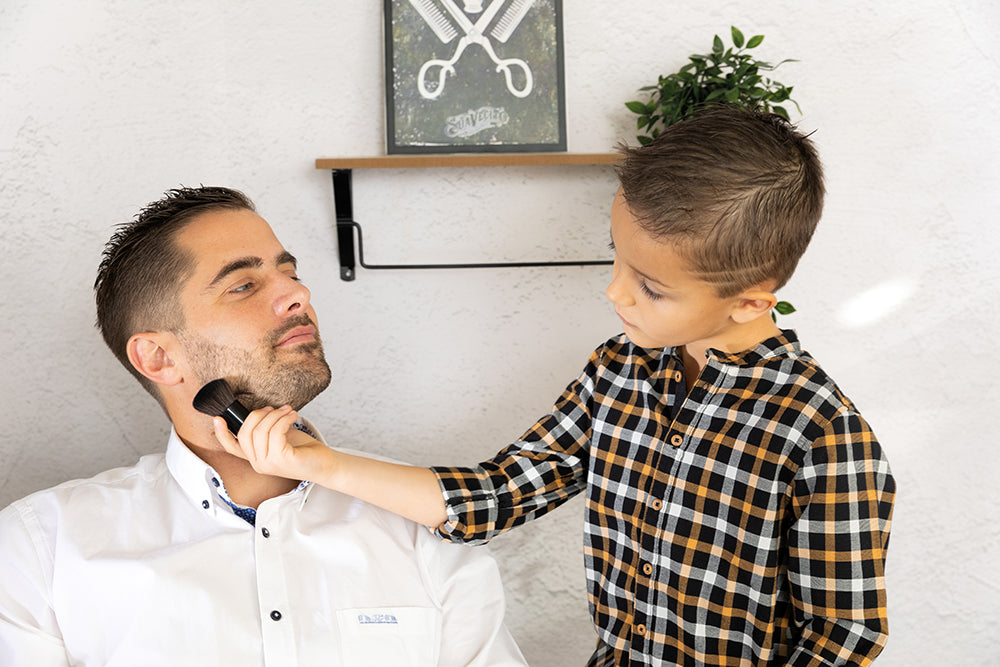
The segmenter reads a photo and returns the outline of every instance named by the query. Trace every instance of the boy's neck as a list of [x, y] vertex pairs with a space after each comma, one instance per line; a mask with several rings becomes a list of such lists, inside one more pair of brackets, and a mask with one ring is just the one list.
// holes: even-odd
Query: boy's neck
[[689, 390], [707, 363], [706, 351], [710, 348], [733, 354], [743, 352], [753, 348], [768, 339], [780, 334], [781, 330], [767, 314], [744, 324], [736, 324], [731, 328], [727, 330], [724, 336], [708, 341], [702, 341], [682, 346], [679, 351], [684, 362], [685, 375]]

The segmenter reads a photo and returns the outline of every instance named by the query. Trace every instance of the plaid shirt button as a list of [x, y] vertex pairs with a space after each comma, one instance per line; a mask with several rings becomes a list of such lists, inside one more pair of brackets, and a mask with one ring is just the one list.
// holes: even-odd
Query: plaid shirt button
[[658, 511], [661, 509], [663, 504], [661, 499], [657, 498], [658, 499], [654, 499], [651, 503], [651, 506], [653, 510]]
[[647, 575], [647, 576], [652, 574], [653, 570], [653, 566], [650, 563], [646, 562], [648, 563], [644, 563], [642, 569], [643, 573]]
[[646, 628], [644, 624], [640, 624], [635, 627], [635, 633], [641, 636], [645, 636], [646, 632]]
[[673, 434], [670, 439], [671, 444], [675, 447], [679, 447], [683, 442], [683, 437], [679, 434]]

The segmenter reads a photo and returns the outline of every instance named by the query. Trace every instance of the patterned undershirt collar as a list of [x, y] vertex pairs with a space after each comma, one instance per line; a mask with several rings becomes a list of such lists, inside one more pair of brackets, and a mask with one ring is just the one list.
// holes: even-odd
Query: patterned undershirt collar
[[[212, 482], [218, 489], [219, 498], [231, 508], [234, 514], [244, 520], [251, 525], [255, 527], [256, 513], [256, 509], [239, 505], [231, 501], [226, 491], [224, 486], [217, 477], [213, 477]], [[308, 427], [301, 423], [295, 423], [294, 428], [316, 439], [316, 436]], [[303, 479], [293, 492], [298, 492], [311, 483]]]

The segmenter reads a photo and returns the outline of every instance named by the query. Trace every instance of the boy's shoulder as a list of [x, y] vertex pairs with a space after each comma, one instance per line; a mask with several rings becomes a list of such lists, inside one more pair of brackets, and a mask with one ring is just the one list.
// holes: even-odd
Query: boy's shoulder
[[[800, 412], [820, 420], [830, 420], [846, 413], [857, 414], [857, 408], [815, 358], [803, 348], [794, 330], [782, 330], [779, 334], [760, 343], [754, 347], [739, 353], [728, 353], [717, 350], [709, 350], [708, 364], [704, 373], [705, 380], [718, 391], [740, 395], [746, 398], [765, 401], [786, 400], [797, 406]], [[672, 365], [680, 367], [679, 351], [673, 347], [654, 349], [641, 348], [632, 343], [624, 333], [607, 340], [595, 350], [591, 358], [592, 370], [596, 375], [633, 378], [662, 371]]]
[[642, 348], [632, 343], [626, 334], [622, 333], [607, 340], [596, 348], [593, 352], [590, 359], [591, 364], [603, 370], [610, 369], [617, 372], [629, 366], [637, 364], [647, 366], [653, 364], [658, 364], [663, 360], [676, 356], [676, 348], [671, 347], [663, 348]]
[[766, 401], [780, 401], [813, 421], [826, 422], [848, 415], [860, 415], [856, 406], [814, 357], [803, 348], [794, 330], [782, 330], [780, 334], [763, 342], [755, 348], [739, 355], [722, 355], [721, 361], [727, 367], [727, 371], [735, 375], [742, 392], [750, 391]]

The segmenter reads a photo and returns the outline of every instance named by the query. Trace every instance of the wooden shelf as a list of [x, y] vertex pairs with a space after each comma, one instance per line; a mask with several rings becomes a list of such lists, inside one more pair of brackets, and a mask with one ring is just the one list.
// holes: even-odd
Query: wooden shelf
[[412, 154], [366, 157], [331, 158], [317, 158], [314, 165], [318, 169], [334, 169], [413, 168], [484, 166], [549, 165], [600, 165], [613, 164], [620, 159], [620, 155], [615, 153], [460, 153], [456, 154]]
[[314, 162], [317, 169], [332, 170], [334, 197], [337, 222], [338, 246], [341, 280], [352, 281], [356, 278], [355, 247], [360, 265], [368, 269], [429, 269], [601, 265], [611, 265], [611, 261], [601, 260], [562, 262], [520, 262], [406, 265], [371, 265], [364, 261], [361, 226], [353, 219], [352, 173], [355, 169], [455, 167], [534, 166], [581, 165], [612, 165], [622, 157], [616, 153], [468, 153], [446, 154], [414, 154], [344, 158], [319, 158]]

